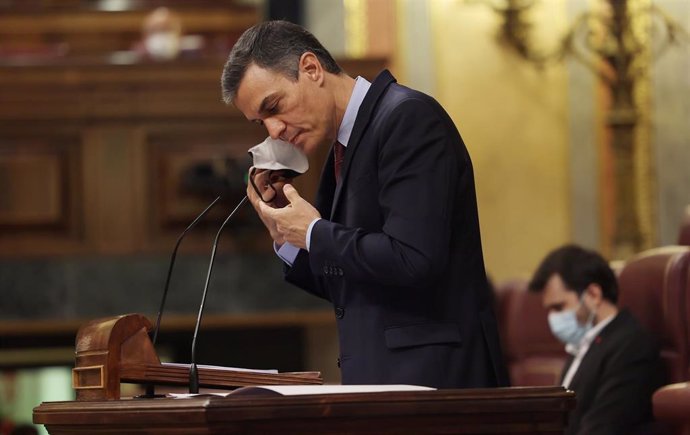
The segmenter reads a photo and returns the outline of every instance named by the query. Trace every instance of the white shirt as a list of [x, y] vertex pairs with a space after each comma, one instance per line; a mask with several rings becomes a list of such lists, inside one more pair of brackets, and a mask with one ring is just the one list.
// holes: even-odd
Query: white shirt
[[[347, 106], [337, 134], [337, 141], [347, 147], [359, 109], [371, 85], [366, 79], [358, 76], [355, 81], [355, 85], [351, 96]], [[274, 249], [279, 257], [291, 267], [300, 249], [290, 243], [286, 243], [279, 247], [274, 242]], [[309, 251], [311, 240], [311, 235], [314, 225], [322, 218], [316, 218], [310, 224], [307, 231], [306, 240], [307, 251]]]
[[593, 327], [583, 336], [578, 345], [567, 344], [565, 350], [570, 354], [575, 356], [575, 357], [563, 379], [562, 386], [569, 389], [570, 384], [580, 365], [582, 360], [589, 349], [591, 344], [599, 334], [617, 315], [612, 315], [601, 321]]

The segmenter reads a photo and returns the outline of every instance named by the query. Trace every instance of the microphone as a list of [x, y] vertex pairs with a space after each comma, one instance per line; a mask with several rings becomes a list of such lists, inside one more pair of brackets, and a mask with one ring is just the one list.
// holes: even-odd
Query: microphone
[[[152, 344], [155, 348], [163, 312], [167, 296], [173, 268], [175, 263], [177, 252], [182, 240], [190, 230], [196, 226], [196, 225], [221, 198], [221, 196], [218, 196], [194, 219], [180, 235], [178, 238], [171, 256], [163, 293], [159, 307], [156, 323], [153, 331]], [[148, 384], [146, 390], [146, 394], [142, 397], [155, 397], [155, 388], [153, 384]]]
[[237, 211], [249, 198], [245, 195], [243, 199], [242, 199], [221, 225], [214, 239], [210, 260], [198, 315], [196, 322], [192, 341], [189, 380], [189, 392], [193, 394], [197, 394], [199, 390], [199, 380], [198, 369], [196, 363], [196, 345], [198, 333], [200, 326], [206, 299], [209, 284], [214, 262], [216, 252], [219, 238], [225, 226]]

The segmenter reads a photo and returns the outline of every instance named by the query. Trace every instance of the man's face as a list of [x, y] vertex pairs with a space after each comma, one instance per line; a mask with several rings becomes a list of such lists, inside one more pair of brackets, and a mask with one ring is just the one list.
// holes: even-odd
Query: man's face
[[248, 67], [240, 84], [233, 103], [249, 120], [265, 126], [271, 138], [288, 142], [308, 155], [312, 154], [320, 145], [335, 142], [337, 128], [333, 119], [333, 110], [332, 99], [323, 87], [323, 70], [308, 63], [312, 58], [305, 59], [308, 53], [300, 59], [298, 80], [294, 81], [281, 73], [259, 67], [253, 64]]
[[542, 300], [543, 306], [547, 309], [549, 313], [554, 312], [558, 312], [576, 309], [576, 314], [579, 322], [583, 325], [586, 321], [588, 316], [588, 311], [584, 303], [580, 305], [580, 298], [577, 292], [567, 288], [560, 275], [554, 273], [547, 282], [542, 293]]

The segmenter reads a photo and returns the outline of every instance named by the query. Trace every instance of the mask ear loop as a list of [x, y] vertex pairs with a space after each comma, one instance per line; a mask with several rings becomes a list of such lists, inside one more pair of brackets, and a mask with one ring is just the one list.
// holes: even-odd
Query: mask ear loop
[[[273, 194], [270, 199], [267, 200], [263, 198], [263, 196], [261, 192], [256, 185], [254, 180], [254, 176], [256, 169], [255, 167], [251, 167], [249, 175], [249, 179], [250, 183], [262, 202], [269, 204], [274, 200], [278, 193], [270, 182], [267, 187], [270, 187], [273, 192]], [[272, 172], [271, 170], [269, 173], [269, 182], [270, 178]]]
[[586, 288], [582, 293], [580, 299], [580, 305], [584, 305], [585, 307], [589, 312], [589, 314], [587, 320], [585, 324], [586, 327], [591, 328], [594, 324], [594, 319], [596, 315], [596, 309], [592, 310], [584, 304], [584, 297], [586, 292]]

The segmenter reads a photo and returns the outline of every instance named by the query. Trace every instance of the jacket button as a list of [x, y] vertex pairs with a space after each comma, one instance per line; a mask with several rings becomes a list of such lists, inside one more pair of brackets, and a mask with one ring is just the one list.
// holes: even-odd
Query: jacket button
[[329, 270], [328, 266], [324, 265], [323, 268], [323, 272], [325, 276], [329, 275]]
[[337, 319], [342, 319], [344, 316], [345, 312], [344, 308], [340, 307], [336, 307], [335, 310], [335, 314]]
[[341, 366], [341, 362], [340, 358], [337, 358], [336, 364], [337, 362], [337, 367], [340, 368]]
[[337, 268], [338, 276], [341, 276], [342, 278], [343, 274], [343, 270], [342, 268], [338, 268], [338, 270]]

